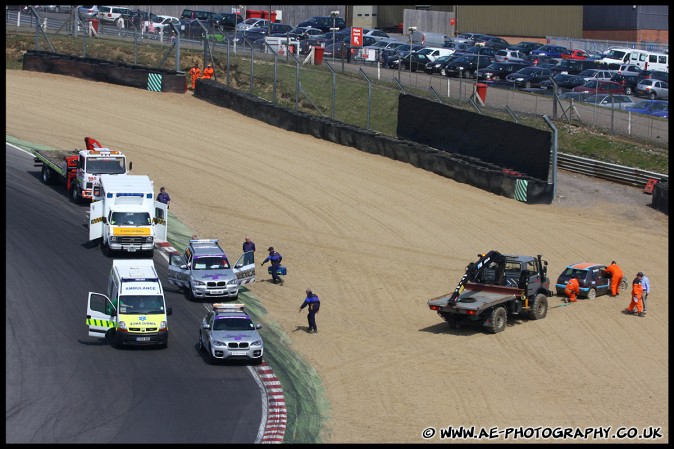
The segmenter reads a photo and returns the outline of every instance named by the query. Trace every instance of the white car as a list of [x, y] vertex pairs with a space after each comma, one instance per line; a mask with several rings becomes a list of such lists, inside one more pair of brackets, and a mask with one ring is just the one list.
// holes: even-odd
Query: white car
[[639, 66], [632, 64], [624, 64], [620, 66], [616, 73], [625, 76], [638, 76], [642, 71], [642, 70]]
[[587, 69], [582, 71], [577, 75], [583, 77], [587, 81], [591, 80], [606, 81], [610, 81], [614, 73], [608, 70], [598, 69]]
[[258, 331], [262, 326], [253, 322], [250, 316], [246, 313], [244, 304], [217, 303], [212, 306], [213, 310], [207, 313], [201, 323], [198, 342], [200, 350], [207, 352], [209, 363], [213, 364], [223, 360], [247, 360], [257, 365], [262, 363], [264, 352], [264, 343]]
[[149, 30], [153, 30], [153, 32], [158, 34], [171, 29], [170, 23], [172, 23], [179, 28], [180, 20], [176, 17], [162, 15], [158, 15], [151, 18], [151, 22], [145, 22], [145, 32], [152, 32]]
[[613, 108], [621, 110], [624, 110], [625, 108], [632, 107], [636, 104], [631, 96], [625, 95], [620, 95], [596, 94], [588, 97], [583, 101], [586, 103], [602, 107], [609, 108]]
[[111, 6], [101, 6], [98, 11], [97, 17], [101, 22], [112, 23], [116, 24], [119, 19], [125, 18], [129, 18], [131, 15], [131, 11], [127, 8], [123, 7]]
[[370, 36], [376, 40], [378, 41], [391, 39], [389, 35], [383, 31], [374, 29], [375, 30], [368, 30], [363, 32], [363, 36]]
[[250, 18], [236, 25], [236, 31], [244, 31], [250, 28], [257, 27], [268, 27], [269, 21], [265, 19], [259, 18]]

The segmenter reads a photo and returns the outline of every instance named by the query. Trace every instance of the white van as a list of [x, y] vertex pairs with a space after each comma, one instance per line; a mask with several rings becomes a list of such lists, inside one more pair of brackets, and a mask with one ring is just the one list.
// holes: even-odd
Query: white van
[[606, 68], [610, 70], [618, 70], [622, 64], [630, 64], [630, 56], [633, 49], [620, 47], [616, 47], [610, 49], [603, 58], [599, 60], [599, 63], [607, 66]]
[[445, 56], [450, 56], [454, 51], [453, 49], [437, 47], [426, 47], [416, 52], [418, 54], [425, 54], [431, 61], [435, 61], [438, 57]]
[[630, 54], [630, 63], [638, 66], [643, 70], [654, 70], [666, 72], [668, 73], [668, 54], [643, 50], [633, 49]]

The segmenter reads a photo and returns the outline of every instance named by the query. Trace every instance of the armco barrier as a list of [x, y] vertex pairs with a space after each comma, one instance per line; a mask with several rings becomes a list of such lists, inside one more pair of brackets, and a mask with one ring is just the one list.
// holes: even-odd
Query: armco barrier
[[356, 148], [362, 151], [401, 161], [462, 183], [466, 183], [504, 197], [513, 198], [526, 203], [552, 203], [552, 186], [545, 181], [531, 177], [524, 179], [512, 170], [505, 170], [497, 164], [468, 155], [457, 154], [444, 151], [417, 142], [385, 136], [340, 122], [278, 107], [242, 92], [234, 90], [212, 80], [198, 79], [194, 95], [198, 98], [216, 105], [228, 108], [251, 118], [257, 119], [286, 130], [311, 135], [317, 138]]
[[48, 52], [30, 50], [23, 56], [23, 70], [51, 73], [72, 76], [84, 79], [122, 85], [155, 91], [185, 93], [186, 89], [186, 81], [184, 73], [172, 70], [151, 68], [95, 58], [84, 58]]

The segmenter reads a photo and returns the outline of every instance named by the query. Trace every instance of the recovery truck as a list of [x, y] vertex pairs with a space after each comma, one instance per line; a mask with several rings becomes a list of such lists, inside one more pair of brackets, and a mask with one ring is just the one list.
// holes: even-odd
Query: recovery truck
[[429, 308], [435, 311], [452, 327], [458, 327], [463, 323], [479, 322], [491, 333], [502, 332], [506, 328], [508, 315], [526, 316], [534, 320], [542, 319], [547, 315], [548, 303], [547, 298], [553, 296], [547, 274], [547, 261], [542, 260], [541, 255], [535, 256], [504, 255], [496, 251], [492, 251], [478, 255], [478, 261], [468, 264], [465, 273], [452, 293], [439, 296], [428, 301]]
[[154, 244], [156, 240], [166, 240], [168, 211], [168, 205], [155, 200], [153, 188], [153, 183], [147, 175], [116, 175], [102, 174], [100, 182], [100, 189], [101, 199], [90, 204], [87, 220], [89, 228], [89, 241], [100, 239], [104, 254], [110, 256], [112, 251], [120, 251], [131, 252], [144, 251], [151, 257], [154, 252]]
[[127, 174], [127, 168], [125, 155], [119, 151], [101, 147], [98, 141], [90, 137], [85, 137], [86, 150], [53, 151], [33, 149], [34, 159], [34, 166], [42, 166], [41, 175], [42, 183], [51, 184], [59, 180], [65, 183], [67, 193], [74, 202], [79, 202], [83, 199], [94, 201], [100, 198], [100, 175], [105, 174]]

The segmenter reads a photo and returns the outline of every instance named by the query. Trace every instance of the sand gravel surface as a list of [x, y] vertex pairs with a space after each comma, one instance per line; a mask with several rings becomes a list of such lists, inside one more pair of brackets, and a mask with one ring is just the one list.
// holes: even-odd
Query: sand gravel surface
[[[251, 289], [290, 337], [292, 347], [314, 366], [324, 382], [332, 415], [323, 440], [335, 443], [369, 442], [418, 443], [426, 427], [468, 426], [504, 428], [508, 426], [564, 426], [661, 427], [668, 443], [668, 216], [649, 207], [651, 198], [639, 189], [560, 172], [556, 201], [550, 205], [529, 205], [492, 194], [397, 161], [273, 127], [194, 98], [191, 94], [164, 94], [35, 72], [7, 71], [7, 133], [18, 138], [66, 149], [83, 148], [83, 136], [92, 136], [108, 147], [123, 150], [133, 162], [134, 174], [147, 174], [171, 193], [171, 211], [202, 237], [219, 238], [225, 250], [238, 255], [244, 235], [251, 235], [263, 257], [270, 244], [282, 254], [290, 272], [283, 286], [267, 283], [266, 269]], [[513, 320], [503, 334], [489, 335], [476, 328], [452, 330], [426, 304], [428, 299], [453, 290], [469, 260], [490, 249], [513, 254], [544, 255], [553, 282], [566, 265], [581, 261], [605, 263], [617, 260], [629, 281], [642, 269], [653, 283], [648, 315], [644, 319], [621, 314], [629, 301], [628, 293], [564, 306], [559, 296], [551, 298], [547, 318], [537, 321]], [[322, 300], [316, 335], [306, 333], [306, 313], [297, 314], [306, 288], [312, 288]], [[441, 442], [438, 434], [428, 441]]]

